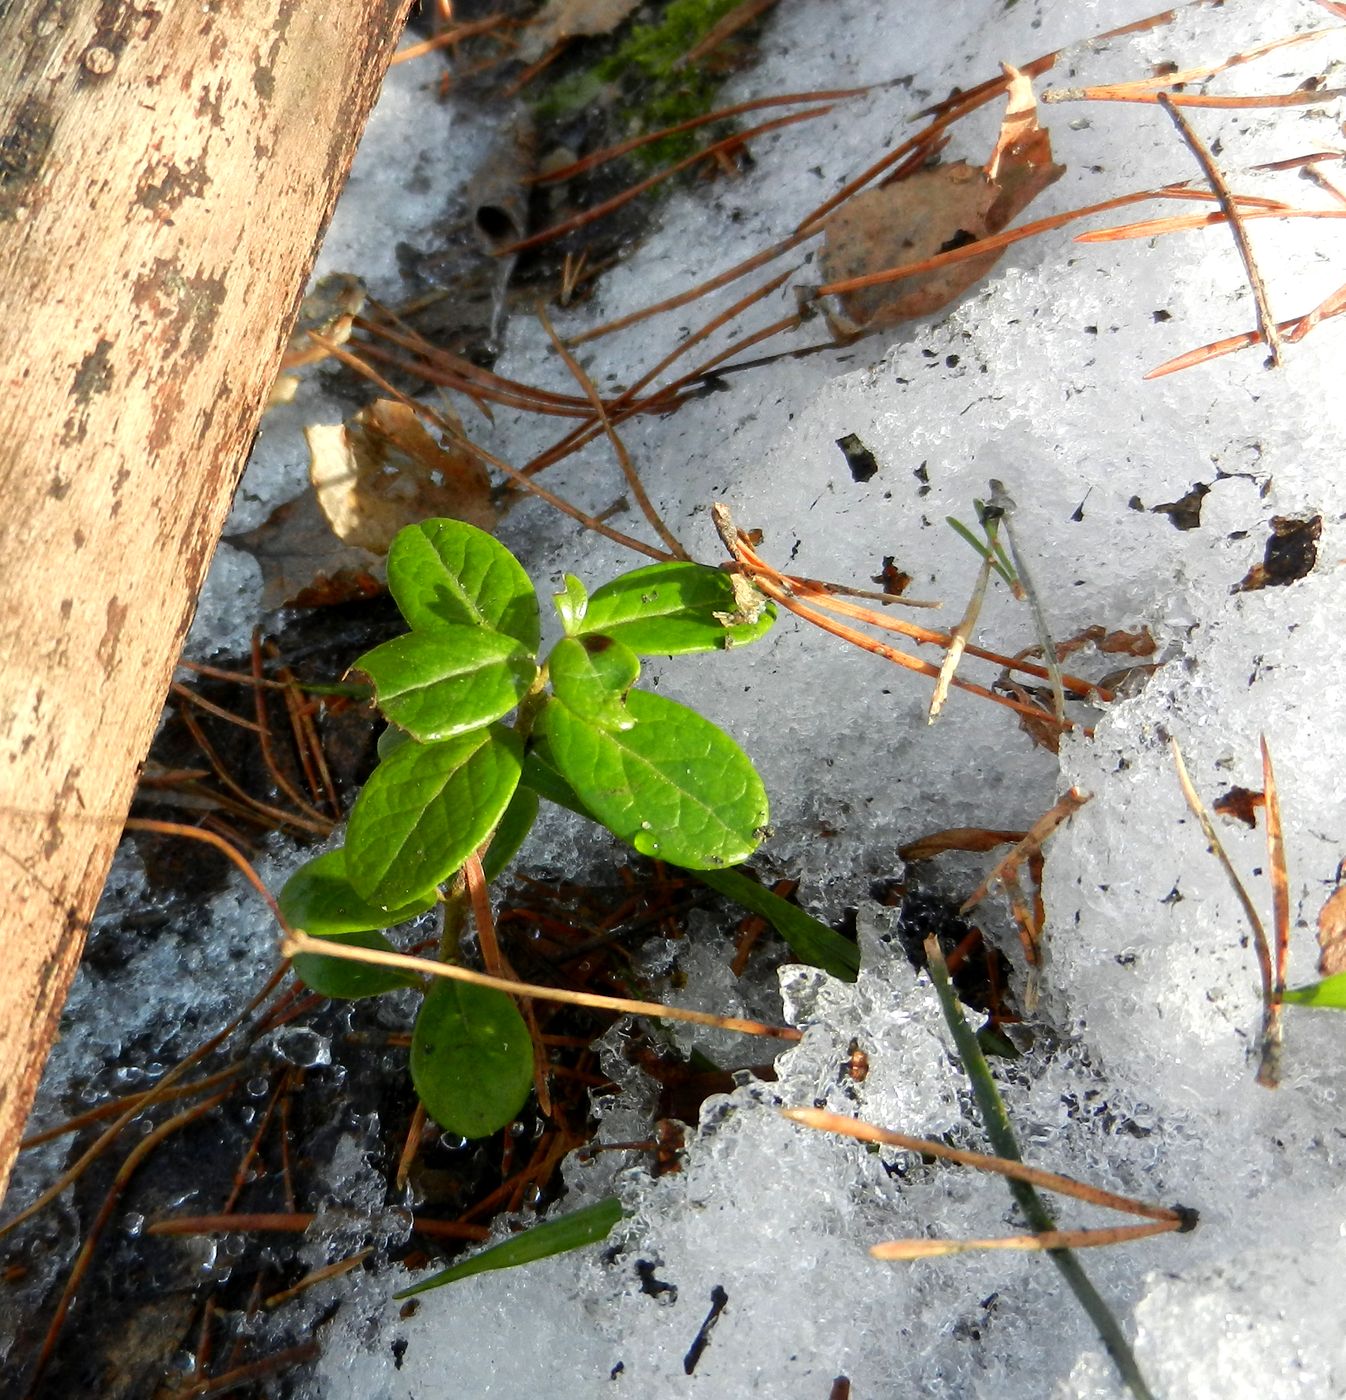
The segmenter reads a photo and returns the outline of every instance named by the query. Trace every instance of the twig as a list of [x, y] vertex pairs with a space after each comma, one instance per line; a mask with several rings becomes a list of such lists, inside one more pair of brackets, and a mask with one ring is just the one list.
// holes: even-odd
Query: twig
[[1281, 1014], [1286, 978], [1290, 923], [1289, 881], [1278, 792], [1271, 756], [1266, 740], [1263, 735], [1260, 742], [1262, 763], [1268, 861], [1273, 894], [1273, 923], [1274, 949], [1273, 982], [1264, 1024], [1258, 1080], [1264, 1087], [1273, 1088], [1279, 1084], [1283, 1033]]
[[870, 1246], [869, 1252], [874, 1258], [886, 1261], [910, 1261], [980, 1251], [1048, 1251], [1113, 1245], [1182, 1230], [1184, 1225], [1174, 1219], [1140, 1225], [1050, 1231], [1023, 1235], [960, 1239], [911, 1239], [886, 1242]]
[[1173, 98], [1160, 92], [1156, 99], [1168, 114], [1200, 165], [1229, 222], [1252, 289], [1260, 331], [1268, 346], [1271, 364], [1278, 366], [1282, 363], [1281, 341], [1275, 320], [1271, 313], [1266, 291], [1239, 211], [1210, 152], [1179, 110]]
[[[928, 712], [928, 723], [934, 724], [946, 700], [950, 684], [978, 619], [995, 560], [992, 548], [988, 548], [984, 554], [974, 587], [963, 615], [952, 631], [950, 642], [931, 699]], [[989, 519], [986, 526], [989, 540], [993, 547], [999, 519]]]
[[273, 1309], [284, 1304], [313, 1286], [344, 1274], [363, 1264], [374, 1252], [371, 1246], [353, 1255], [307, 1274], [291, 1286], [265, 1298], [262, 1305], [265, 1309]]

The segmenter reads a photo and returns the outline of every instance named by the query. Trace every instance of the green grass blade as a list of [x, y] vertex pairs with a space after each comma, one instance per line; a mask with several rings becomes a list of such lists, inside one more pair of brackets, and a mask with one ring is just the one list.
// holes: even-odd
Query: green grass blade
[[803, 962], [819, 967], [837, 979], [852, 983], [857, 980], [860, 967], [859, 947], [829, 927], [735, 868], [715, 871], [697, 871], [697, 878], [720, 894], [769, 921], [790, 948]]
[[397, 1301], [485, 1272], [514, 1267], [596, 1243], [605, 1239], [622, 1216], [621, 1202], [614, 1196], [537, 1225], [448, 1268], [394, 1295]]
[[[997, 1155], [1015, 1161], [1023, 1161], [1005, 1107], [976, 1037], [963, 1016], [951, 984], [943, 958], [933, 938], [926, 941], [930, 972], [944, 1015], [967, 1072], [992, 1145]], [[1076, 1255], [1066, 1248], [1046, 1251], [1088, 1315], [1128, 1389], [1139, 1400], [1154, 1400], [1120, 1324], [1090, 1281]], [[1034, 1231], [1042, 1232], [1056, 1229], [1053, 1218], [1035, 1189], [1024, 1181], [1008, 1180], [1009, 1188]]]

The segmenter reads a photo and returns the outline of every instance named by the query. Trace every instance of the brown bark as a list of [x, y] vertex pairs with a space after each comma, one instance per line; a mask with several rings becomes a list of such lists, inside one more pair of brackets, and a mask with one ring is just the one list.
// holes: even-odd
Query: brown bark
[[325, 224], [404, 19], [409, 0], [8, 0], [0, 5], [0, 773], [0, 1190], [4, 1183], [176, 659]]

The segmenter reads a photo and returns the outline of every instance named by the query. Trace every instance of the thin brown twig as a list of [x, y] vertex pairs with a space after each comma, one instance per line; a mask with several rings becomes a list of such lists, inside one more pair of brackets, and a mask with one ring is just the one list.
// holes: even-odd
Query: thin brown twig
[[1282, 363], [1283, 351], [1275, 320], [1271, 313], [1265, 285], [1261, 277], [1241, 214], [1210, 151], [1178, 109], [1179, 104], [1169, 94], [1159, 93], [1155, 98], [1168, 114], [1200, 166], [1218, 200], [1232, 231], [1250, 283], [1256, 308], [1259, 328], [1268, 346], [1271, 363], [1278, 366]]
[[283, 1305], [313, 1286], [349, 1272], [363, 1264], [374, 1252], [371, 1246], [362, 1250], [351, 1256], [310, 1272], [289, 1287], [265, 1298], [262, 1305], [265, 1309], [271, 1310]]
[[1182, 1230], [1183, 1222], [1173, 1219], [1138, 1225], [1046, 1231], [1032, 1234], [955, 1240], [930, 1238], [889, 1241], [870, 1246], [869, 1253], [876, 1259], [887, 1261], [913, 1261], [980, 1251], [1038, 1251], [1109, 1246]]

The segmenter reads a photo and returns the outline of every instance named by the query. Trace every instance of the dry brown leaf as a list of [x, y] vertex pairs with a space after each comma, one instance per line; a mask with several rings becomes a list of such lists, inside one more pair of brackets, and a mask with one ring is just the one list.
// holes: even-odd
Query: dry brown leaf
[[313, 495], [306, 491], [299, 497], [278, 507], [261, 526], [244, 534], [227, 537], [227, 542], [252, 554], [260, 564], [263, 580], [263, 607], [269, 611], [284, 606], [316, 607], [343, 603], [378, 594], [383, 588], [383, 560], [376, 554], [344, 544], [334, 536]]
[[519, 55], [526, 62], [534, 62], [557, 44], [577, 37], [603, 35], [613, 32], [635, 9], [640, 0], [549, 0], [533, 23], [520, 46]]
[[403, 526], [429, 517], [451, 516], [490, 531], [496, 522], [488, 475], [479, 461], [465, 449], [452, 444], [446, 449], [437, 444], [411, 409], [393, 400], [379, 400], [342, 425], [312, 425], [305, 430], [310, 454], [310, 475], [321, 511], [336, 536], [345, 544], [384, 555], [396, 534]]
[[1212, 804], [1213, 810], [1223, 816], [1240, 821], [1250, 828], [1255, 828], [1257, 824], [1257, 810], [1265, 805], [1264, 793], [1235, 785], [1228, 790]]
[[975, 828], [953, 828], [935, 832], [899, 847], [898, 854], [904, 861], [915, 862], [929, 859], [938, 854], [952, 850], [978, 852], [986, 852], [1004, 844], [1016, 844], [1023, 840], [1026, 834], [1023, 830], [1006, 830]]
[[1346, 971], [1346, 881], [1343, 870], [1339, 867], [1336, 888], [1325, 903], [1318, 917], [1318, 939], [1320, 950], [1318, 969], [1320, 975], [1327, 976]]
[[[1049, 134], [1039, 126], [1030, 80], [1006, 65], [1011, 80], [1007, 110], [995, 148], [984, 169], [958, 161], [919, 171], [889, 185], [865, 191], [841, 206], [825, 223], [825, 241], [821, 261], [824, 280], [830, 283], [919, 262], [1000, 231], [1039, 193], [1064, 173], [1064, 167], [1052, 163]], [[889, 327], [942, 308], [986, 275], [1002, 255], [997, 251], [893, 282], [839, 294], [827, 310], [834, 332], [845, 338]]]

